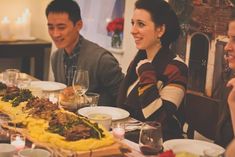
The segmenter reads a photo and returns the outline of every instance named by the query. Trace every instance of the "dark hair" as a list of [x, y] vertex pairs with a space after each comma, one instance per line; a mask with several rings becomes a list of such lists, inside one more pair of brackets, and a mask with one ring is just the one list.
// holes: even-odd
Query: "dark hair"
[[177, 40], [179, 36], [181, 30], [178, 19], [176, 14], [173, 10], [168, 3], [163, 0], [137, 0], [135, 4], [135, 8], [138, 9], [143, 9], [150, 13], [152, 19], [156, 26], [160, 26], [165, 25], [165, 32], [163, 36], [161, 38], [162, 45], [167, 46], [168, 46], [173, 42]]
[[48, 14], [51, 13], [67, 13], [69, 15], [69, 19], [74, 23], [72, 24], [76, 24], [77, 21], [81, 20], [81, 17], [80, 8], [77, 2], [76, 2], [72, 0], [54, 0], [50, 3], [49, 3], [46, 9], [46, 15], [48, 18]]

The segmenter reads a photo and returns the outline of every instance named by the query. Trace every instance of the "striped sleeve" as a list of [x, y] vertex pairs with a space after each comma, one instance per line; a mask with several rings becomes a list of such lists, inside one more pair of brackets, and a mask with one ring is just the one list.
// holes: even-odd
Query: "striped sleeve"
[[[142, 72], [140, 76], [140, 80], [138, 91], [143, 114], [145, 118], [149, 117], [162, 107], [164, 107], [171, 112], [174, 112], [180, 106], [181, 102], [184, 98], [187, 81], [187, 66], [183, 63], [179, 61], [175, 60], [171, 64], [167, 65], [167, 66], [163, 74], [164, 81], [160, 80], [159, 80], [154, 72], [148, 72], [152, 69], [151, 68], [147, 68], [147, 66], [141, 70], [145, 69], [145, 73]], [[141, 78], [142, 77], [149, 77], [147, 78]], [[147, 74], [148, 73], [148, 75], [144, 75], [142, 74]], [[151, 79], [149, 78], [152, 77]]]

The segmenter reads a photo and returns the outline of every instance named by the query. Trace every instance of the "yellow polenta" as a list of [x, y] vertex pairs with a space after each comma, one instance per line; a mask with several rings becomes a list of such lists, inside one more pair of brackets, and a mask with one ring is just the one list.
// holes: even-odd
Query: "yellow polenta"
[[[47, 131], [48, 125], [48, 121], [47, 121], [43, 119], [35, 118], [28, 116], [28, 114], [23, 112], [22, 109], [26, 104], [26, 102], [21, 103], [20, 105], [16, 107], [12, 107], [11, 103], [5, 102], [4, 102], [0, 100], [0, 111], [1, 111], [6, 114], [9, 115], [14, 122], [23, 122], [23, 124], [27, 124], [27, 128], [22, 132], [32, 140], [40, 143], [44, 143], [50, 146], [56, 147], [69, 150], [76, 151], [87, 151], [92, 149], [96, 149], [101, 147], [108, 146], [114, 143], [114, 140], [112, 135], [107, 131], [100, 126], [103, 129], [105, 137], [101, 139], [89, 138], [91, 139], [84, 139], [76, 141], [66, 141], [64, 137], [59, 135], [60, 134], [51, 133]], [[68, 111], [63, 111], [66, 112]]]

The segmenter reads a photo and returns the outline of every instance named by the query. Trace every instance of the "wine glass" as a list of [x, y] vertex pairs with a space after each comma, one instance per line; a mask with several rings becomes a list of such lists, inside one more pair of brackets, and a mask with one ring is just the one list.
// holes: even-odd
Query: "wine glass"
[[77, 70], [74, 75], [72, 85], [75, 93], [78, 98], [78, 100], [83, 96], [88, 89], [89, 87], [89, 76], [88, 71], [84, 70]]
[[152, 122], [147, 122], [143, 123], [142, 127], [141, 128], [139, 140], [139, 145], [141, 152], [145, 155], [155, 155], [161, 152], [163, 148], [162, 144], [163, 144], [162, 132], [161, 125], [161, 124], [155, 121], [150, 121]]

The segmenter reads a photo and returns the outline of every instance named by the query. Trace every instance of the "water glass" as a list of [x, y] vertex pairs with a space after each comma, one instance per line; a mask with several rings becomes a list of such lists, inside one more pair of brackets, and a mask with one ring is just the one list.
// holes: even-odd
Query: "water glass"
[[32, 80], [31, 81], [31, 77], [30, 79], [29, 76], [27, 74], [23, 73], [19, 73], [18, 77], [17, 82], [18, 87], [21, 88], [25, 89], [29, 88]]
[[87, 106], [94, 107], [98, 105], [98, 103], [100, 95], [97, 93], [89, 92], [85, 94], [84, 95], [84, 96]]
[[163, 142], [162, 133], [161, 124], [155, 121], [150, 121], [152, 122], [145, 122], [141, 127], [140, 135], [139, 140], [139, 145], [141, 152], [145, 155], [156, 155], [162, 151], [163, 149]]
[[5, 73], [6, 75], [6, 82], [8, 86], [16, 86], [17, 85], [17, 81], [20, 71], [17, 69], [6, 69]]
[[69, 88], [66, 88], [60, 91], [59, 94], [58, 98], [58, 102], [60, 106], [61, 107], [66, 110], [68, 110], [72, 112], [76, 112], [78, 108], [78, 102], [77, 98], [79, 97], [76, 97], [74, 91], [72, 87], [67, 87]]

